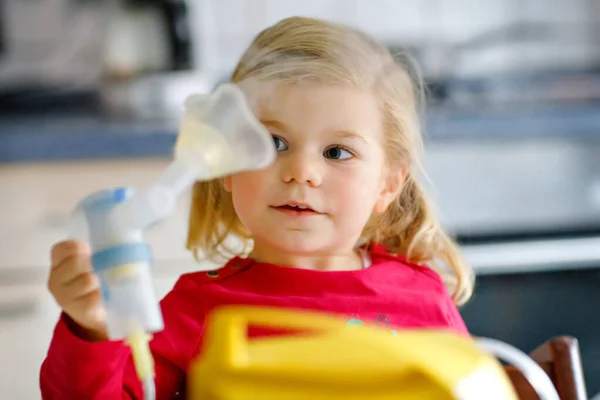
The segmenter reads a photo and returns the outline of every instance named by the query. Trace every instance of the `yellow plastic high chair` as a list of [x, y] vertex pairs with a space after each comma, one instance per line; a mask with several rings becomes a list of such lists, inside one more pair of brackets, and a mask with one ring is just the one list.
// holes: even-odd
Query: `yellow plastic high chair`
[[[381, 400], [446, 399], [477, 400], [488, 399], [517, 400], [516, 395], [500, 363], [493, 357], [482, 351], [469, 339], [448, 331], [436, 330], [402, 330], [393, 333], [380, 327], [367, 325], [348, 325], [338, 317], [311, 312], [282, 310], [270, 308], [237, 306], [217, 309], [208, 321], [203, 354], [191, 364], [188, 375], [188, 399], [193, 400], [331, 400], [335, 399], [356, 400]], [[300, 331], [301, 334], [248, 339], [248, 326]]]

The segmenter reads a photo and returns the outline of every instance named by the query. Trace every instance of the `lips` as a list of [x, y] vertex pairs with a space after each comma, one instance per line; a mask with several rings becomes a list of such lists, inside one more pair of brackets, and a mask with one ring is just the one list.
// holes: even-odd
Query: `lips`
[[297, 216], [306, 215], [306, 216], [311, 215], [316, 215], [321, 214], [315, 210], [308, 204], [302, 203], [289, 202], [278, 206], [274, 206], [273, 208], [281, 212], [283, 212], [289, 215]]
[[276, 208], [281, 208], [286, 209], [300, 211], [313, 211], [314, 213], [314, 210], [308, 206], [294, 205], [287, 204], [285, 205], [279, 206]]

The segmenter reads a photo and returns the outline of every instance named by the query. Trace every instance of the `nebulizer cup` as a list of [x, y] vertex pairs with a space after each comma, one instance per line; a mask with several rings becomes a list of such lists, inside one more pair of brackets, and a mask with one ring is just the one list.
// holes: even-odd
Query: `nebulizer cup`
[[87, 230], [87, 236], [92, 252], [92, 265], [100, 280], [103, 301], [106, 309], [109, 338], [115, 340], [124, 339], [131, 348], [137, 372], [143, 383], [146, 399], [154, 399], [153, 362], [149, 347], [150, 334], [163, 329], [163, 319], [153, 287], [150, 267], [152, 262], [151, 250], [143, 237], [143, 230], [173, 213], [177, 197], [195, 182], [210, 180], [237, 172], [262, 169], [272, 163], [275, 157], [275, 149], [271, 135], [256, 119], [241, 89], [233, 84], [224, 84], [208, 95], [193, 95], [185, 101], [185, 110], [175, 147], [175, 158], [154, 183], [144, 190], [137, 192], [130, 188], [121, 188], [102, 190], [87, 196], [76, 208], [74, 225], [81, 227], [84, 220]]

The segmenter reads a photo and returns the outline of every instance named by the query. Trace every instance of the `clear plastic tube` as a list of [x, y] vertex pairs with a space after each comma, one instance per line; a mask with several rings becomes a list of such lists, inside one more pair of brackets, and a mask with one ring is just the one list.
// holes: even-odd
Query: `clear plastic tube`
[[154, 184], [147, 189], [135, 194], [128, 201], [116, 206], [110, 216], [112, 225], [116, 231], [142, 230], [160, 221], [170, 215], [174, 210], [177, 197], [187, 188], [193, 184], [202, 170], [201, 164], [192, 165], [181, 161], [173, 161]]
[[153, 377], [149, 377], [142, 381], [143, 390], [144, 392], [144, 400], [155, 400], [156, 398], [156, 392], [155, 383]]

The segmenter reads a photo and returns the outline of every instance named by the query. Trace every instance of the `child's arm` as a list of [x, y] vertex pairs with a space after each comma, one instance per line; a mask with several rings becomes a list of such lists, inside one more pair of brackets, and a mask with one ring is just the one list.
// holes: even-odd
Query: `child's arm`
[[[63, 314], [56, 327], [47, 357], [42, 364], [40, 379], [40, 385], [43, 399], [51, 400], [56, 399], [143, 399], [143, 393], [134, 368], [130, 350], [122, 342], [110, 341], [90, 342], [76, 336], [70, 326], [69, 317]], [[170, 331], [158, 332], [150, 344], [155, 363], [156, 399], [173, 398], [176, 392], [183, 387], [185, 375], [180, 366], [176, 365], [179, 349], [170, 342], [176, 340]], [[168, 295], [163, 302], [163, 309], [173, 302]]]
[[[106, 333], [106, 318], [97, 283], [89, 262], [89, 250], [85, 245], [75, 242], [63, 242], [54, 247], [52, 253], [53, 266], [49, 277], [49, 289], [63, 311], [54, 333], [47, 356], [41, 368], [40, 385], [43, 399], [142, 399], [142, 391], [132, 362], [130, 350], [122, 342], [108, 341]], [[196, 346], [202, 334], [203, 318], [190, 318], [185, 312], [198, 309], [190, 297], [185, 283], [179, 283], [161, 302], [165, 324], [165, 330], [156, 334], [150, 344], [155, 362], [157, 399], [172, 398], [177, 391], [183, 387], [184, 374], [190, 354]]]

